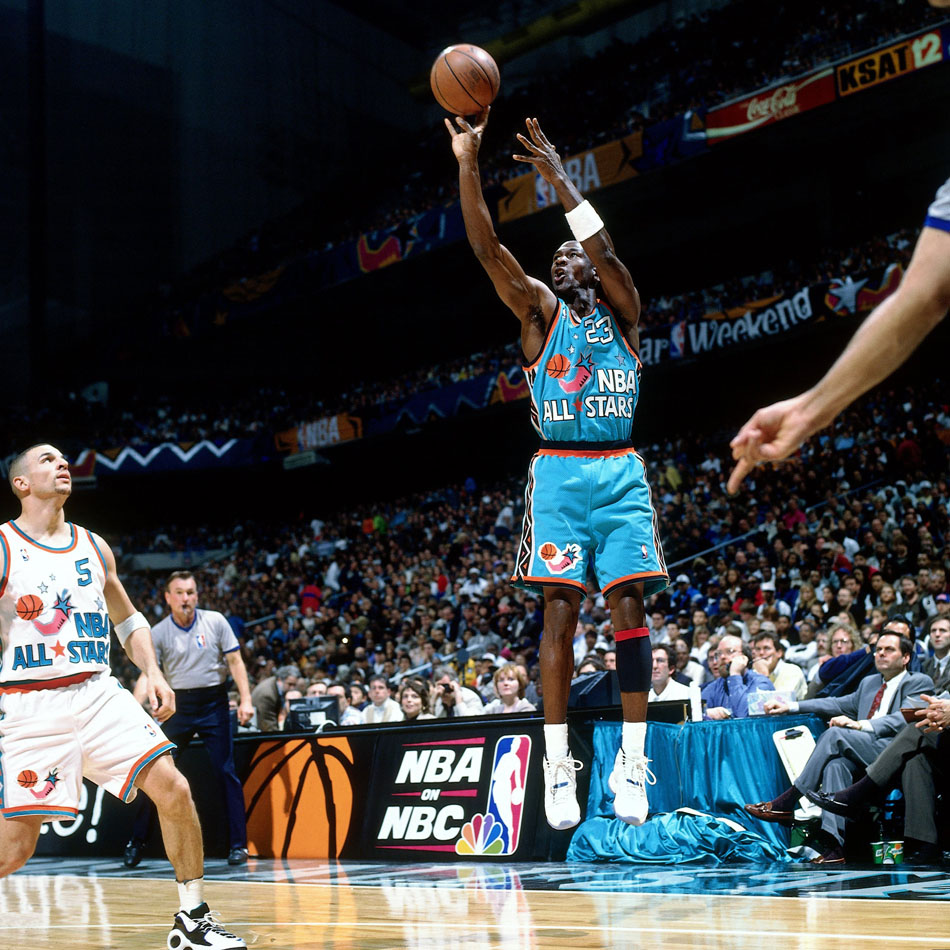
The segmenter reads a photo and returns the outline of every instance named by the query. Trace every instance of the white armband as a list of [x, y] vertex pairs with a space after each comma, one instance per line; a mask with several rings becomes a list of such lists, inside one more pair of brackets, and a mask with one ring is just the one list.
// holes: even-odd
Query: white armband
[[604, 227], [604, 223], [588, 201], [584, 200], [581, 204], [564, 214], [577, 242], [582, 242], [593, 236]]
[[137, 611], [123, 621], [114, 625], [115, 631], [121, 645], [124, 645], [126, 641], [133, 631], [140, 628], [144, 628], [150, 631], [150, 626], [146, 618], [142, 613]]

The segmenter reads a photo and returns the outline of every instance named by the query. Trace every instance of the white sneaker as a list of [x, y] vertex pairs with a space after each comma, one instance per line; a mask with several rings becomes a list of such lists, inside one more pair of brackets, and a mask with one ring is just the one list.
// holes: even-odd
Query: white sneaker
[[544, 782], [545, 786], [544, 805], [546, 818], [550, 826], [558, 831], [576, 826], [580, 821], [580, 811], [576, 795], [576, 772], [583, 767], [583, 763], [575, 759], [569, 754], [550, 763], [545, 753], [543, 760]]
[[608, 787], [615, 793], [614, 808], [615, 816], [632, 825], [641, 825], [646, 821], [649, 809], [646, 786], [656, 784], [656, 777], [648, 767], [650, 760], [643, 755], [627, 757], [620, 748], [617, 754], [614, 767], [608, 780]]
[[209, 909], [207, 903], [202, 903], [190, 913], [182, 911], [175, 915], [173, 928], [167, 938], [167, 950], [246, 950], [246, 944], [244, 940], [225, 930], [216, 914]]

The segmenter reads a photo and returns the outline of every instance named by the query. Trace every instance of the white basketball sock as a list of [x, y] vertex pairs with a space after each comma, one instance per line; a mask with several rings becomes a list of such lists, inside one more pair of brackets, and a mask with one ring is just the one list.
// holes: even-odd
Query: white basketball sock
[[646, 722], [628, 722], [624, 721], [622, 727], [622, 739], [621, 746], [626, 757], [640, 756], [644, 755], [646, 728]]
[[546, 754], [549, 762], [568, 755], [569, 750], [568, 743], [568, 728], [566, 723], [562, 724], [545, 724], [543, 728]]

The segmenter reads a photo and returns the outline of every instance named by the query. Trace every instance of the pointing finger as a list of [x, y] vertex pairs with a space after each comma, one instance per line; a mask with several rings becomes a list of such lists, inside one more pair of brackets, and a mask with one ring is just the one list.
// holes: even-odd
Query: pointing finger
[[727, 482], [727, 492], [730, 494], [736, 494], [741, 484], [744, 479], [754, 467], [754, 463], [748, 456], [743, 456], [738, 461]]

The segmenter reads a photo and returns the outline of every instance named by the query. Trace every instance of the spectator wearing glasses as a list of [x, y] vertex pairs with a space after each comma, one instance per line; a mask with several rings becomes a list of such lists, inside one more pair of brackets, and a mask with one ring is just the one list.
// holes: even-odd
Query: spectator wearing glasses
[[[790, 712], [813, 713], [828, 717], [829, 729], [821, 735], [808, 761], [792, 786], [772, 800], [744, 806], [749, 813], [760, 820], [792, 825], [797, 801], [803, 794], [820, 790], [833, 792], [849, 785], [857, 772], [870, 764], [905, 724], [900, 709], [910, 701], [933, 689], [932, 679], [924, 674], [908, 672], [907, 668], [913, 651], [913, 644], [909, 639], [894, 632], [881, 633], [873, 655], [875, 671], [861, 680], [854, 692], [844, 696], [787, 703], [775, 698], [764, 705], [768, 715]], [[822, 818], [821, 827], [826, 839], [822, 854], [812, 862], [818, 864], [840, 864], [844, 862], [844, 826], [841, 818], [825, 811]]]
[[775, 691], [770, 678], [752, 670], [752, 653], [739, 637], [732, 635], [722, 636], [717, 651], [719, 665], [719, 677], [702, 688], [701, 696], [706, 705], [705, 719], [722, 720], [733, 718], [746, 718], [748, 714], [748, 693], [753, 690]]

